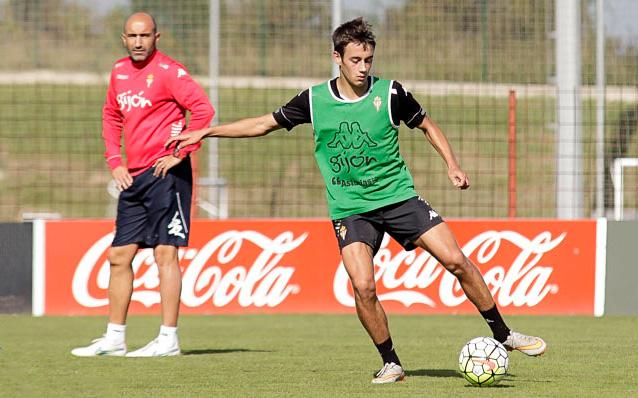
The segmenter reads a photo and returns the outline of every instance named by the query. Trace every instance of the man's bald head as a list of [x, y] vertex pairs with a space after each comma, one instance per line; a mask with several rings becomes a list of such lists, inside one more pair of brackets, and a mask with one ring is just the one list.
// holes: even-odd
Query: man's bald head
[[126, 32], [127, 28], [131, 24], [135, 23], [139, 23], [150, 24], [153, 30], [153, 34], [157, 32], [157, 25], [155, 20], [153, 16], [147, 13], [143, 12], [136, 12], [128, 17], [123, 27], [123, 32]]
[[159, 40], [160, 34], [157, 30], [155, 19], [149, 14], [142, 12], [138, 12], [131, 15], [125, 22], [122, 35], [123, 42], [131, 58], [135, 62], [144, 62], [152, 55], [155, 50], [156, 42]]

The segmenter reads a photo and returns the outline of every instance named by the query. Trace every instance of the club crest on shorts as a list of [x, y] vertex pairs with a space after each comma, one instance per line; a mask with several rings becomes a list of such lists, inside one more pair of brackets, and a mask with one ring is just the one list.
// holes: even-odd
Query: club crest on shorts
[[346, 226], [342, 225], [340, 225], [338, 233], [342, 240], [346, 240], [345, 239], [347, 233], [347, 229]]
[[180, 217], [179, 211], [176, 211], [176, 212], [170, 223], [168, 225], [168, 235], [171, 235], [179, 237], [185, 240], [185, 236], [183, 232], [183, 226]]
[[342, 224], [341, 220], [335, 220], [334, 223], [334, 228], [337, 235], [343, 240], [345, 240], [345, 237], [347, 233], [347, 228]]

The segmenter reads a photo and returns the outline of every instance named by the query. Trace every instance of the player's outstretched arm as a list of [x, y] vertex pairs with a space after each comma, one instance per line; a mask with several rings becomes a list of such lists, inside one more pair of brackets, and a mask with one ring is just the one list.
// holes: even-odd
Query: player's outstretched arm
[[469, 188], [469, 180], [465, 172], [460, 167], [449, 142], [441, 130], [434, 121], [427, 117], [426, 116], [418, 127], [422, 130], [430, 143], [441, 156], [447, 165], [448, 167], [448, 177], [455, 187], [462, 189], [466, 189]]
[[165, 145], [168, 149], [174, 142], [177, 150], [196, 143], [207, 137], [216, 137], [239, 138], [256, 137], [265, 135], [271, 132], [282, 128], [275, 120], [271, 113], [258, 117], [242, 119], [234, 122], [185, 133], [169, 138]]

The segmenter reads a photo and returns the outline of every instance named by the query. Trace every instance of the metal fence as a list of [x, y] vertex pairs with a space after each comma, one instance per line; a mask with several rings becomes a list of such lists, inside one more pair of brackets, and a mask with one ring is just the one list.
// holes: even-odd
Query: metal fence
[[[472, 183], [471, 190], [460, 192], [450, 187], [442, 161], [419, 131], [401, 127], [400, 146], [414, 177], [417, 190], [446, 217], [557, 217], [559, 187], [557, 172], [558, 136], [556, 74], [556, 0], [352, 0], [339, 2], [343, 21], [362, 15], [372, 23], [378, 37], [373, 74], [397, 80], [410, 90], [446, 133]], [[125, 17], [133, 11], [144, 10], [155, 15], [162, 35], [158, 47], [184, 64], [209, 89], [211, 0], [121, 0], [106, 2], [95, 0], [0, 0], [0, 55], [0, 221], [12, 221], [39, 215], [68, 218], [113, 216], [115, 199], [109, 188], [110, 175], [102, 157], [101, 112], [111, 62], [125, 55], [119, 37]], [[332, 31], [333, 0], [219, 0], [218, 78], [213, 79], [219, 123], [273, 111], [303, 89], [332, 75], [330, 32]], [[212, 183], [199, 186], [199, 216], [258, 217], [327, 217], [322, 180], [314, 163], [311, 126], [300, 126], [291, 132], [280, 131], [259, 139], [216, 141], [217, 157], [210, 158], [208, 142], [197, 156], [199, 181]], [[605, 0], [604, 64], [605, 69], [603, 208], [610, 215], [614, 205], [614, 182], [611, 177], [614, 159], [638, 157], [636, 131], [638, 116], [638, 31], [634, 22], [638, 16], [638, 3], [628, 0]], [[580, 2], [581, 70], [579, 142], [567, 142], [582, 149], [582, 183], [574, 204], [584, 218], [597, 215], [597, 123], [596, 0]], [[634, 217], [638, 202], [638, 169], [624, 166], [622, 200], [625, 218]], [[515, 90], [515, 143], [511, 142], [510, 91]], [[516, 178], [516, 203], [512, 203], [512, 177]]]

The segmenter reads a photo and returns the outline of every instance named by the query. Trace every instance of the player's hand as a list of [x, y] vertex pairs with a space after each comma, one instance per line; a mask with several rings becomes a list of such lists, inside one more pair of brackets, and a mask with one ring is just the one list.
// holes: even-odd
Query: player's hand
[[200, 130], [192, 131], [175, 136], [171, 137], [167, 140], [165, 144], [165, 148], [168, 149], [174, 143], [175, 146], [174, 149], [176, 152], [185, 147], [189, 145], [195, 144], [199, 142], [207, 135], [208, 129], [204, 129]]
[[122, 166], [119, 166], [112, 170], [112, 176], [115, 181], [117, 188], [120, 192], [128, 188], [132, 185], [133, 181], [132, 177], [129, 173], [126, 167]]
[[448, 176], [453, 185], [457, 188], [462, 189], [466, 189], [470, 186], [468, 177], [464, 171], [457, 167], [448, 169]]
[[154, 176], [164, 178], [169, 170], [176, 165], [180, 163], [183, 160], [179, 158], [172, 155], [168, 155], [158, 159], [155, 163], [154, 166], [155, 169], [153, 173]]

